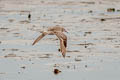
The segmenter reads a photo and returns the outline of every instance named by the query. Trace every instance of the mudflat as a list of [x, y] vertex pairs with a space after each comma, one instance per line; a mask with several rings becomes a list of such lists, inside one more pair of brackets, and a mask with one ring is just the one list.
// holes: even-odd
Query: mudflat
[[[0, 80], [75, 80], [120, 80], [120, 50], [120, 0], [0, 0]], [[56, 25], [61, 25], [69, 32], [64, 34], [68, 36], [68, 43], [66, 55], [66, 58], [64, 59], [59, 51], [58, 52], [59, 46], [59, 39], [55, 36], [46, 36], [34, 46], [32, 46], [33, 41], [41, 34], [40, 32], [49, 28]]]

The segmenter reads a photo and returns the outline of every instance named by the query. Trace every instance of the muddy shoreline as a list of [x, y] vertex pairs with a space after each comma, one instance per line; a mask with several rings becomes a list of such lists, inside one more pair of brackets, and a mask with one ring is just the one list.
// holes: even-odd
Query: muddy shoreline
[[[47, 1], [39, 0], [0, 0], [0, 80], [41, 80], [39, 79], [48, 80], [71, 80], [75, 79], [80, 80], [119, 80], [120, 78], [119, 74], [120, 74], [120, 35], [120, 30], [119, 32], [120, 26], [120, 0], [103, 0], [99, 1], [93, 0], [75, 0], [77, 1], [71, 0], [45, 0]], [[32, 46], [32, 42], [42, 33], [39, 33], [49, 27], [59, 25], [64, 27], [69, 33], [65, 33], [68, 37], [68, 44], [66, 58], [64, 59], [61, 54], [58, 50], [59, 46], [59, 40], [54, 36], [47, 36], [40, 41], [34, 46]], [[31, 19], [28, 19], [29, 12], [31, 15]]]

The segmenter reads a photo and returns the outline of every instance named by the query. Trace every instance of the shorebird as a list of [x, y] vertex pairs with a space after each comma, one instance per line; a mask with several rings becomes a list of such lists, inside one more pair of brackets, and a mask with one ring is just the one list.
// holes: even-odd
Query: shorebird
[[42, 34], [34, 41], [32, 45], [36, 44], [39, 40], [41, 40], [44, 36], [49, 35], [56, 35], [60, 41], [60, 52], [61, 52], [63, 57], [65, 58], [66, 51], [67, 43], [67, 36], [62, 32], [67, 32], [64, 28], [59, 26], [57, 26], [53, 27], [48, 28], [48, 30], [46, 31], [42, 31]]

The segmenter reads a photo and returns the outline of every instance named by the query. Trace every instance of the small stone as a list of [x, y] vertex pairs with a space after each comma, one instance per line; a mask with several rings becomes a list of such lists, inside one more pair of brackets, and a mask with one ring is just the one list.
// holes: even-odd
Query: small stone
[[71, 66], [67, 66], [68, 70], [70, 67]]
[[108, 7], [107, 12], [115, 12], [115, 8], [109, 8]]
[[94, 11], [91, 10], [89, 11], [88, 12], [88, 13], [92, 13]]
[[17, 73], [20, 74], [20, 72]]
[[86, 68], [89, 66], [85, 65], [85, 69]]
[[9, 19], [8, 21], [12, 23], [14, 20], [15, 19]]
[[31, 14], [29, 12], [28, 17], [28, 19], [31, 20]]
[[20, 68], [24, 69], [27, 67], [23, 66]]
[[85, 32], [84, 35], [85, 36], [89, 35], [87, 34], [92, 34], [92, 32]]
[[86, 48], [89, 46], [85, 45], [85, 49]]
[[117, 12], [120, 12], [120, 10], [117, 10]]
[[106, 21], [106, 20], [102, 18], [103, 19], [99, 19], [102, 21]]
[[54, 74], [59, 74], [61, 71], [57, 69], [54, 69]]

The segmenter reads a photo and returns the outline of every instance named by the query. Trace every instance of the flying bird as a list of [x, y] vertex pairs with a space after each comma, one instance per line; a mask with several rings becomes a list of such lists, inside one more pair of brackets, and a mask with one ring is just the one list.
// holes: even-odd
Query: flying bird
[[49, 35], [56, 35], [60, 41], [60, 52], [61, 52], [63, 57], [65, 58], [66, 51], [67, 43], [67, 36], [62, 32], [67, 32], [64, 28], [57, 25], [58, 26], [48, 28], [48, 30], [47, 31], [43, 31], [41, 35], [34, 41], [32, 45], [34, 45], [44, 37], [44, 36]]

